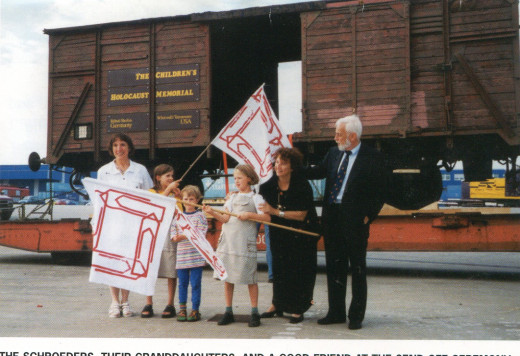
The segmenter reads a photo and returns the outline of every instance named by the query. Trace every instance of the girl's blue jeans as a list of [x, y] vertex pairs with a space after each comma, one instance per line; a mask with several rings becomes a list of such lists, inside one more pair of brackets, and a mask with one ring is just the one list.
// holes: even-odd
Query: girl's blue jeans
[[188, 295], [188, 285], [191, 284], [191, 292], [192, 310], [199, 310], [201, 299], [201, 284], [203, 267], [194, 267], [196, 268], [177, 269], [177, 275], [179, 283], [179, 288], [178, 295], [180, 304], [186, 304]]

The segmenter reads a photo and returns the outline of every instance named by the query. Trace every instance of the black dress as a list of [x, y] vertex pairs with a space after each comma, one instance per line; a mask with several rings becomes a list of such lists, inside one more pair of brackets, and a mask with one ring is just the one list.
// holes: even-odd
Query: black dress
[[[312, 236], [270, 226], [270, 244], [272, 255], [273, 287], [273, 304], [276, 310], [294, 314], [302, 314], [310, 308], [313, 297], [313, 291], [316, 277], [317, 255], [317, 238]], [[308, 211], [307, 217], [315, 221], [316, 213], [313, 201], [312, 188], [306, 179], [296, 177], [293, 173], [288, 190], [282, 192], [277, 185], [278, 178], [274, 176], [260, 187], [260, 195], [273, 207], [285, 211]], [[281, 225], [302, 229], [306, 229], [307, 223], [283, 218], [272, 215], [272, 222]]]

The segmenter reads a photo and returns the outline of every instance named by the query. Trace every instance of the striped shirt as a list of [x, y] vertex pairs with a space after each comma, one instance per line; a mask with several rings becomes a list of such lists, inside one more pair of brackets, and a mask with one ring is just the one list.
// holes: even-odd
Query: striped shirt
[[[205, 259], [192, 244], [188, 239], [178, 242], [177, 247], [177, 256], [176, 269], [184, 269], [188, 268], [201, 267], [205, 265]], [[200, 231], [203, 236], [206, 236], [208, 225], [206, 218], [203, 212], [199, 211], [189, 213], [187, 212], [183, 213], [196, 229]], [[177, 224], [172, 224], [170, 237], [174, 237], [183, 233], [177, 226]]]

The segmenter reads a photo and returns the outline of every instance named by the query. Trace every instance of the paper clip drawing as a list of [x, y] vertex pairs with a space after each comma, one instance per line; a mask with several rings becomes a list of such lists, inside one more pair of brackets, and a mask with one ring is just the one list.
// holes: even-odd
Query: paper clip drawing
[[[113, 189], [95, 192], [103, 203], [99, 210], [94, 238], [93, 250], [97, 255], [93, 261], [92, 268], [99, 272], [134, 280], [147, 277], [150, 265], [154, 257], [154, 252], [160, 225], [163, 221], [165, 213], [165, 208], [141, 197]], [[110, 220], [111, 224], [103, 223]]]

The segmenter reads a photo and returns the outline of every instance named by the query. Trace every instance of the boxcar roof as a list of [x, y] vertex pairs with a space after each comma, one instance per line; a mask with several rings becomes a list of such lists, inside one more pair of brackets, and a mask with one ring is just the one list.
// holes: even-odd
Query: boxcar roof
[[82, 32], [96, 30], [118, 26], [127, 25], [136, 25], [154, 23], [168, 21], [185, 21], [187, 20], [195, 22], [215, 21], [239, 18], [243, 18], [273, 14], [281, 14], [319, 10], [325, 8], [327, 2], [338, 2], [336, 1], [313, 1], [311, 2], [286, 4], [280, 5], [273, 5], [267, 6], [217, 12], [206, 12], [183, 15], [160, 17], [107, 23], [70, 27], [51, 29], [44, 29], [43, 32], [49, 35], [58, 35], [63, 33]]

